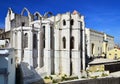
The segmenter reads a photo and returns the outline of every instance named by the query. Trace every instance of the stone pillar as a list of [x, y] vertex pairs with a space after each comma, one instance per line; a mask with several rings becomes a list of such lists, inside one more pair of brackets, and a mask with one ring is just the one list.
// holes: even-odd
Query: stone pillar
[[49, 47], [51, 47], [50, 43], [51, 44], [50, 42], [51, 40], [50, 36], [51, 38], [50, 31], [50, 23], [48, 21], [45, 26], [46, 26], [45, 29], [45, 43], [44, 56], [44, 62], [45, 70], [49, 76], [51, 73], [51, 48]]
[[55, 45], [54, 43], [55, 49], [55, 55], [54, 53], [55, 57], [54, 55], [55, 63], [55, 73], [58, 74], [61, 72], [60, 61], [60, 49], [59, 51], [60, 47], [59, 49], [60, 42], [59, 31], [59, 29], [55, 29]]
[[85, 70], [86, 66], [86, 62], [85, 49], [85, 29], [84, 16], [81, 17], [81, 18], [83, 22], [82, 23], [82, 33], [81, 31], [82, 35], [82, 60], [83, 70]]
[[38, 63], [38, 68], [40, 68], [40, 64], [41, 52], [41, 44], [42, 40], [41, 42], [42, 38], [40, 38], [41, 36], [41, 31], [39, 31], [37, 36], [38, 38], [38, 59], [37, 57], [38, 62], [37, 65]]
[[17, 54], [18, 60], [17, 60], [19, 64], [22, 60], [22, 57], [21, 52], [22, 51], [21, 48], [22, 44], [21, 46], [22, 40], [21, 35], [21, 31], [18, 31], [17, 34], [18, 34], [17, 37], [19, 39], [15, 39], [17, 40], [18, 47], [17, 48], [18, 53]]
[[[23, 46], [23, 62], [25, 62], [29, 64], [29, 65], [33, 67], [33, 33], [32, 29], [30, 28], [28, 28], [32, 30], [26, 31], [24, 31], [23, 36], [24, 38], [24, 34], [27, 33], [28, 37], [28, 47], [24, 48]], [[24, 42], [24, 39], [21, 41]]]
[[29, 56], [29, 62], [30, 66], [33, 66], [33, 31], [32, 30], [30, 31], [29, 32], [30, 35], [28, 37], [28, 51], [30, 54], [29, 53], [30, 58]]

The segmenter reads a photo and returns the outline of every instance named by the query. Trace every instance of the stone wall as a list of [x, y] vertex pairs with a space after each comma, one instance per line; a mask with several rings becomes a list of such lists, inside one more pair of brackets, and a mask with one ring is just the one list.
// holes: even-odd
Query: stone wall
[[76, 80], [64, 82], [58, 83], [61, 84], [120, 84], [120, 77], [115, 77], [117, 78], [111, 77], [109, 78], [102, 78], [96, 79], [82, 80]]

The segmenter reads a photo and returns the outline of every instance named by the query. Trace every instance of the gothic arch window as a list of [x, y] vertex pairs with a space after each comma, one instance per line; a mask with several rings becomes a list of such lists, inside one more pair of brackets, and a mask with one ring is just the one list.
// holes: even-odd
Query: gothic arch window
[[38, 15], [37, 13], [34, 17], [34, 21], [37, 20], [38, 20]]
[[24, 8], [21, 13], [21, 16], [28, 16], [30, 22], [32, 20], [31, 15], [28, 9], [26, 8]]
[[74, 49], [74, 37], [72, 36], [70, 40], [70, 48], [73, 49]]
[[72, 18], [70, 21], [70, 25], [74, 25], [74, 20]]
[[33, 48], [36, 49], [37, 49], [37, 35], [35, 34], [33, 34]]
[[28, 9], [26, 8], [24, 8], [21, 13], [21, 15], [24, 15], [25, 11], [27, 12], [28, 16], [30, 16], [30, 13]]
[[37, 20], [41, 20], [42, 19], [42, 15], [38, 12], [35, 12], [34, 15], [34, 21]]
[[62, 39], [63, 43], [63, 47], [65, 50], [66, 46], [66, 38], [64, 37]]
[[63, 21], [63, 25], [65, 26], [66, 24], [65, 18]]
[[27, 48], [28, 46], [28, 34], [26, 32], [24, 35], [24, 40], [23, 38], [24, 42], [23, 40], [24, 44], [23, 42], [24, 45], [24, 48]]

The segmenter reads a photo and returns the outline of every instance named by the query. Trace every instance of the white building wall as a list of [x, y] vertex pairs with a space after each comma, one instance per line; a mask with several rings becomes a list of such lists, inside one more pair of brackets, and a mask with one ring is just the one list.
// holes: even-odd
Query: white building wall
[[4, 69], [6, 73], [4, 73], [0, 74], [0, 83], [3, 84], [15, 84], [15, 71], [16, 73], [15, 68], [15, 60], [14, 53], [14, 49], [0, 49], [0, 56], [1, 54], [0, 59], [1, 66], [0, 67], [1, 71]]
[[15, 61], [15, 57], [14, 50], [13, 49], [9, 49], [8, 63], [8, 73], [9, 71], [8, 80], [8, 84], [15, 84], [15, 78], [16, 80], [15, 73], [16, 73], [15, 66], [16, 62]]
[[72, 32], [71, 36], [74, 37], [74, 47], [75, 48], [71, 49], [72, 55], [72, 71], [73, 69], [72, 74], [75, 75], [79, 74], [80, 76], [81, 66], [81, 54], [82, 50], [81, 52], [80, 47], [82, 47], [81, 44], [81, 30], [82, 26], [81, 28], [82, 25], [80, 25], [80, 22], [82, 22], [79, 16], [80, 15], [75, 14], [77, 15], [72, 15], [72, 20], [73, 18], [74, 22], [72, 26]]
[[[17, 45], [18, 45], [16, 49], [17, 49], [17, 53], [18, 63], [20, 63], [22, 59], [21, 51], [22, 53], [21, 48], [21, 41], [22, 43], [21, 38], [21, 31], [17, 31], [17, 38], [20, 38], [15, 40], [17, 40]], [[13, 37], [13, 39], [14, 39], [14, 38]]]
[[[87, 40], [86, 38], [87, 48], [87, 56], [89, 56], [89, 58], [92, 57], [96, 57], [105, 55], [107, 53], [108, 49], [113, 49], [114, 47], [114, 37], [108, 35], [108, 38], [107, 35], [105, 33], [99, 32], [91, 29], [87, 29], [86, 27], [86, 36]], [[92, 44], [94, 44], [93, 54], [92, 52]]]
[[[68, 13], [64, 14], [63, 13], [61, 20], [61, 28], [60, 26], [61, 30], [61, 38], [60, 36], [61, 41], [60, 39], [61, 43], [60, 47], [61, 53], [60, 51], [61, 55], [61, 62], [60, 62], [62, 66], [61, 69], [62, 67], [62, 73], [69, 75], [70, 75], [70, 14]], [[63, 37], [67, 38], [66, 39], [66, 47], [64, 50], [63, 45]], [[66, 22], [66, 25], [63, 25], [63, 20], [67, 21]]]
[[[87, 54], [89, 57], [94, 55], [95, 56], [99, 56], [105, 50], [101, 49], [103, 45], [102, 43], [103, 41], [103, 35], [99, 32], [91, 31], [91, 29], [86, 29], [86, 37], [85, 39], [85, 29], [84, 16], [81, 16], [79, 13], [75, 12], [72, 14], [68, 12], [69, 13], [61, 14], [56, 15], [58, 16], [53, 16], [49, 18], [45, 18], [40, 20], [32, 21], [32, 19], [34, 18], [30, 17], [30, 14], [27, 9], [26, 11], [28, 12], [28, 16], [24, 16], [16, 14], [16, 18], [14, 17], [14, 13], [10, 15], [8, 14], [6, 18], [6, 30], [10, 30], [13, 26], [13, 45], [12, 47], [16, 48], [18, 60], [18, 63], [22, 62], [20, 61], [26, 62], [31, 66], [39, 68], [43, 68], [43, 66], [46, 73], [50, 74], [55, 71], [56, 74], [63, 73], [67, 74], [68, 75], [74, 74], [77, 75], [81, 70], [85, 70], [86, 63], [85, 50], [85, 43], [87, 43]], [[23, 34], [21, 32], [21, 29], [23, 29], [23, 33], [28, 33], [28, 47], [22, 50], [23, 38], [22, 39]], [[37, 47], [38, 45], [37, 49], [33, 49], [33, 42], [34, 42], [33, 38], [33, 34], [37, 34], [37, 44], [38, 42]], [[74, 38], [74, 49], [70, 49], [70, 39], [72, 35]], [[43, 34], [44, 36], [43, 27], [42, 29], [43, 24], [46, 26], [45, 31], [45, 48], [43, 48]], [[92, 54], [91, 49], [91, 44], [93, 43], [95, 44], [94, 53], [95, 54]], [[67, 38], [66, 39], [66, 47], [64, 50], [63, 45], [63, 37]], [[107, 38], [109, 39], [109, 43], [113, 44], [113, 39], [109, 36], [105, 38]], [[70, 20], [72, 19], [74, 20], [74, 24], [72, 27], [70, 24]], [[15, 21], [15, 24], [11, 26], [10, 21], [13, 20]], [[22, 22], [25, 22], [25, 25], [22, 27], [20, 27]], [[63, 20], [67, 21], [66, 22], [66, 25], [63, 25]], [[50, 31], [52, 25], [53, 31], [51, 34]], [[110, 49], [111, 49], [113, 45], [108, 45]], [[54, 43], [53, 49], [51, 49], [51, 45], [53, 45]], [[72, 65], [70, 65], [71, 63], [69, 62], [72, 62]], [[87, 38], [86, 42], [85, 40]], [[16, 35], [15, 33], [16, 31]], [[71, 55], [71, 59], [70, 57]]]
[[45, 42], [44, 55], [44, 61], [45, 73], [46, 71], [49, 76], [51, 73], [51, 56], [52, 54], [51, 49], [51, 44], [50, 46], [51, 42], [50, 44], [51, 40], [50, 36], [51, 38], [50, 29], [50, 22], [46, 22], [45, 27]]

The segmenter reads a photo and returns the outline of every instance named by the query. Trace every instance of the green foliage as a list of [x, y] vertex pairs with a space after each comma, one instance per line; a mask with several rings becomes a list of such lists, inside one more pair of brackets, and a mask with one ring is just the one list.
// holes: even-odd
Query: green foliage
[[84, 76], [80, 77], [83, 78], [87, 78]]
[[68, 77], [66, 76], [68, 75], [64, 74], [65, 77]]
[[103, 72], [101, 76], [104, 77], [109, 75], [105, 73], [104, 73]]
[[96, 79], [100, 76], [93, 76], [90, 78]]
[[62, 76], [62, 81], [64, 81], [65, 80], [65, 76]]
[[62, 80], [65, 81], [71, 80], [78, 79], [78, 76], [73, 76], [75, 77], [63, 77]]
[[58, 81], [54, 79], [53, 79], [52, 83], [58, 83]]
[[47, 76], [45, 76], [44, 79], [51, 79]]
[[51, 76], [48, 77], [52, 80], [54, 78]]

